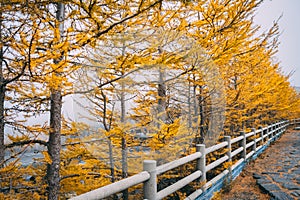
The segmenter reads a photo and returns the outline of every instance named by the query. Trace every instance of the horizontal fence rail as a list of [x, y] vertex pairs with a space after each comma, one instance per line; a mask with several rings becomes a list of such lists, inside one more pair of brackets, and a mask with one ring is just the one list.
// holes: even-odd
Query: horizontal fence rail
[[[154, 200], [161, 199], [173, 193], [194, 181], [197, 180], [200, 186], [200, 189], [196, 190], [186, 198], [186, 200], [197, 199], [208, 199], [204, 195], [216, 184], [226, 177], [232, 177], [233, 171], [240, 167], [244, 163], [254, 158], [269, 145], [269, 143], [277, 139], [286, 129], [288, 125], [300, 125], [300, 119], [278, 122], [265, 127], [260, 127], [257, 129], [252, 129], [250, 133], [240, 132], [240, 136], [231, 139], [231, 136], [225, 136], [223, 142], [207, 148], [202, 144], [197, 144], [195, 153], [171, 162], [158, 166], [155, 160], [145, 160], [143, 163], [143, 172], [119, 181], [97, 189], [72, 198], [72, 200], [93, 200], [105, 198], [139, 184], [143, 184], [143, 198], [149, 200]], [[191, 173], [187, 176], [167, 187], [157, 192], [157, 177], [162, 174], [168, 171], [193, 161], [196, 161], [195, 171]], [[228, 168], [227, 168], [207, 182], [206, 173], [221, 165], [226, 162], [233, 163], [228, 165]], [[211, 163], [206, 163], [206, 159], [207, 155], [216, 151], [226, 148], [226, 154]]]

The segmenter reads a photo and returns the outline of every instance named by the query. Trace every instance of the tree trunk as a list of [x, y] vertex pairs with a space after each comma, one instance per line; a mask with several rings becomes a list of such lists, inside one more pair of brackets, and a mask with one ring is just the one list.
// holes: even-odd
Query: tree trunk
[[4, 136], [4, 129], [5, 125], [4, 114], [4, 109], [5, 93], [6, 89], [4, 85], [3, 85], [1, 80], [0, 91], [0, 169], [3, 166], [5, 158], [5, 153]]
[[48, 152], [51, 158], [52, 162], [47, 165], [47, 171], [48, 191], [48, 199], [51, 200], [55, 200], [59, 199], [60, 179], [60, 161], [61, 139], [61, 114], [62, 100], [61, 91], [58, 89], [52, 91], [51, 97], [50, 120], [50, 132], [48, 144]]
[[[198, 108], [197, 101], [198, 103], [197, 96], [197, 85], [194, 84], [193, 87], [193, 103], [194, 109], [193, 107], [194, 111], [194, 113], [195, 119], [194, 117], [195, 121], [193, 122], [197, 122], [198, 113], [198, 109], [197, 106]], [[194, 82], [196, 81], [196, 77], [194, 75]]]
[[[128, 176], [128, 166], [127, 161], [128, 163], [127, 158], [128, 158], [127, 151], [127, 144], [126, 139], [124, 136], [122, 139], [122, 178], [127, 178]], [[125, 189], [123, 192], [123, 198], [124, 200], [128, 200], [128, 189]]]
[[[126, 133], [123, 133], [122, 141], [121, 146], [122, 144], [122, 178], [127, 178], [128, 176], [128, 150], [126, 138]], [[126, 120], [125, 117], [126, 113], [125, 96], [125, 84], [123, 80], [121, 83], [120, 102], [121, 100], [121, 123], [124, 124], [125, 124]], [[128, 200], [128, 189], [126, 189], [122, 192], [123, 194], [123, 200]], [[124, 42], [122, 50], [122, 56], [126, 55], [125, 54], [125, 42]], [[124, 75], [124, 71], [122, 71], [122, 75]]]
[[167, 122], [166, 109], [167, 105], [166, 100], [166, 90], [165, 75], [166, 77], [165, 71], [166, 70], [161, 67], [159, 68], [159, 72], [158, 89], [157, 88], [158, 95], [158, 100], [157, 117], [157, 127], [160, 128], [161, 126], [160, 121], [164, 122], [165, 123]]
[[192, 122], [192, 114], [193, 116], [192, 112], [192, 108], [191, 95], [191, 82], [189, 82], [188, 89], [188, 101], [187, 99], [188, 103], [188, 127], [191, 128], [192, 128], [193, 123]]
[[[4, 104], [5, 98], [6, 86], [4, 85], [3, 68], [3, 64], [2, 66], [3, 60], [3, 48], [1, 45], [0, 52], [0, 168], [3, 166], [4, 162], [5, 155], [4, 136], [4, 129], [5, 125], [4, 116]], [[2, 14], [0, 11], [0, 43], [2, 43]]]
[[166, 93], [165, 76], [165, 70], [161, 68], [159, 70], [159, 75], [158, 92], [158, 110], [159, 114], [163, 114], [161, 113], [165, 112], [166, 106]]
[[[59, 199], [60, 181], [60, 161], [61, 139], [61, 122], [62, 94], [61, 87], [59, 86], [55, 88], [52, 88], [51, 92], [50, 113], [50, 129], [48, 145], [48, 153], [52, 161], [52, 162], [47, 165], [47, 171], [48, 193], [48, 200], [55, 200]], [[63, 33], [64, 7], [64, 3], [58, 3], [57, 8], [56, 19], [60, 22], [58, 26], [61, 37]], [[56, 65], [61, 61], [63, 57], [53, 61]], [[57, 72], [52, 72], [55, 73]], [[55, 74], [58, 75], [60, 74]]]
[[114, 183], [115, 181], [115, 177], [114, 173], [115, 175], [114, 168], [114, 162], [113, 153], [113, 149], [110, 137], [108, 141], [109, 150], [109, 154], [110, 166], [111, 178], [111, 182]]
[[204, 130], [205, 115], [204, 112], [204, 101], [203, 94], [204, 96], [203, 91], [203, 86], [198, 86], [200, 87], [199, 102], [199, 107], [200, 121], [200, 125], [199, 123], [200, 129], [200, 135], [199, 144], [204, 144], [205, 135], [204, 134], [205, 131]]

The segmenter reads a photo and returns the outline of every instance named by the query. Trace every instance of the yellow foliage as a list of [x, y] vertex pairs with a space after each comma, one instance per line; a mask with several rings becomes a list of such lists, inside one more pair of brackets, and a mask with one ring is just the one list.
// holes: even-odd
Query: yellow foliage
[[[61, 152], [61, 193], [63, 198], [95, 189], [111, 182], [113, 168], [115, 181], [121, 178], [122, 161], [126, 161], [131, 170], [140, 171], [143, 159], [156, 159], [162, 163], [176, 159], [193, 151], [192, 144], [200, 128], [204, 128], [204, 137], [211, 124], [212, 91], [218, 88], [211, 88], [205, 77], [211, 63], [217, 66], [220, 76], [210, 77], [213, 82], [222, 79], [226, 95], [226, 120], [224, 134], [234, 135], [238, 132], [255, 126], [268, 124], [276, 120], [298, 118], [300, 111], [300, 95], [289, 85], [288, 78], [281, 74], [278, 63], [274, 63], [273, 59], [278, 47], [279, 28], [277, 23], [266, 33], [258, 35], [258, 27], [254, 24], [252, 18], [258, 5], [256, 0], [218, 1], [185, 1], [163, 2], [154, 0], [142, 1], [107, 1], [100, 3], [85, 1], [71, 1], [67, 3], [76, 9], [66, 10], [65, 32], [60, 32], [59, 23], [52, 11], [42, 5], [29, 1], [23, 1], [1, 4], [0, 13], [2, 14], [1, 29], [5, 33], [0, 45], [6, 44], [3, 59], [3, 66], [0, 79], [7, 83], [5, 105], [12, 105], [12, 109], [5, 109], [5, 119], [29, 134], [7, 136], [11, 142], [18, 142], [46, 135], [49, 130], [47, 125], [27, 126], [26, 120], [49, 110], [50, 92], [59, 89], [64, 96], [80, 91], [94, 106], [83, 108], [88, 111], [91, 119], [98, 122], [103, 127], [94, 134], [83, 139], [67, 137], [80, 134], [88, 126], [62, 120], [61, 134], [66, 137], [68, 143]], [[19, 185], [36, 186], [40, 189], [22, 196], [30, 199], [43, 199], [46, 188], [45, 179], [46, 164], [53, 162], [47, 151], [42, 151], [44, 158], [36, 160], [42, 164], [36, 167], [21, 167], [16, 159], [0, 169], [1, 181], [1, 188]], [[178, 178], [191, 168], [186, 165], [178, 174], [167, 174], [163, 178]], [[227, 148], [209, 156], [208, 161], [212, 162], [227, 152]], [[19, 193], [0, 194], [0, 199], [11, 198], [23, 198]], [[138, 129], [144, 130], [147, 137], [144, 141], [135, 138]], [[36, 181], [24, 181], [23, 174], [34, 174]], [[130, 156], [126, 159], [122, 157], [122, 151], [128, 151]], [[231, 167], [233, 162], [225, 162], [223, 168]], [[202, 104], [203, 112], [197, 104]], [[18, 120], [19, 115], [25, 118]], [[191, 46], [184, 44], [191, 42]], [[160, 105], [163, 111], [159, 110]]]
[[26, 140], [29, 140], [29, 137], [27, 135], [15, 136], [11, 135], [7, 135], [9, 139], [13, 142], [18, 142]]
[[49, 164], [53, 163], [52, 162], [52, 160], [50, 156], [47, 151], [43, 151], [42, 153], [44, 157], [45, 162]]
[[226, 169], [227, 169], [232, 166], [233, 162], [232, 164], [232, 161], [228, 162], [223, 163], [223, 167]]
[[168, 124], [162, 123], [161, 128], [162, 129], [159, 129], [157, 133], [154, 134], [151, 143], [151, 147], [154, 149], [158, 149], [168, 144], [170, 140], [174, 138], [178, 133], [180, 125], [180, 119], [176, 119], [173, 124]]
[[214, 192], [212, 199], [213, 200], [222, 200], [222, 196], [220, 195], [223, 194], [219, 191], [220, 192]]

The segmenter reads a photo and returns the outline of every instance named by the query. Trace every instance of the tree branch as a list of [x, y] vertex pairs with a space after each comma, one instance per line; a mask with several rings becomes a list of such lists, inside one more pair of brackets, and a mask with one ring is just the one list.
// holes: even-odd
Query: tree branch
[[92, 38], [98, 38], [102, 35], [106, 34], [107, 33], [111, 30], [118, 25], [122, 24], [122, 23], [127, 21], [135, 17], [136, 17], [142, 13], [148, 10], [158, 4], [162, 2], [162, 0], [157, 0], [159, 1], [156, 1], [147, 7], [141, 10], [140, 8], [136, 13], [135, 13], [117, 22], [112, 24], [104, 30], [100, 31], [91, 38], [90, 38], [83, 43], [82, 46], [86, 46], [85, 45], [90, 43], [92, 40]]
[[81, 175], [79, 174], [69, 174], [71, 175], [67, 175], [60, 178], [60, 182], [61, 181], [68, 178], [78, 177]]
[[26, 140], [24, 141], [14, 142], [10, 144], [5, 145], [5, 149], [12, 148], [18, 146], [22, 146], [28, 144], [39, 144], [41, 145], [48, 146], [48, 143], [46, 141], [40, 140]]

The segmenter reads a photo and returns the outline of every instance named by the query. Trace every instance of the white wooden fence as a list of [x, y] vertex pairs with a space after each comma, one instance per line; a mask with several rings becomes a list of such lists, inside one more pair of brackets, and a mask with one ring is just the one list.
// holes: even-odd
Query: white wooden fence
[[[239, 137], [231, 138], [229, 135], [224, 137], [225, 141], [211, 147], [205, 148], [205, 145], [196, 145], [196, 152], [192, 154], [174, 161], [158, 166], [156, 164], [156, 160], [145, 160], [143, 163], [143, 171], [135, 175], [119, 181], [72, 198], [72, 200], [91, 200], [102, 199], [136, 185], [143, 183], [143, 199], [154, 200], [161, 199], [171, 194], [192, 182], [193, 181], [198, 180], [200, 185], [202, 182], [202, 187], [191, 194], [185, 199], [187, 200], [199, 198], [199, 196], [216, 183], [225, 177], [229, 175], [231, 176], [232, 171], [242, 163], [247, 161], [252, 158], [253, 155], [261, 149], [280, 136], [286, 129], [287, 125], [300, 123], [300, 119], [280, 122], [255, 130], [255, 129], [248, 133], [241, 132]], [[195, 160], [197, 160], [194, 172], [175, 183], [157, 192], [157, 177], [163, 173]], [[223, 162], [231, 162], [234, 158], [235, 162], [222, 172], [208, 181], [206, 181], [206, 173], [221, 165]], [[224, 156], [209, 164], [206, 163], [206, 155], [212, 152], [222, 149], [222, 148], [226, 148], [228, 152]], [[234, 144], [235, 148], [231, 149]]]

